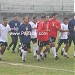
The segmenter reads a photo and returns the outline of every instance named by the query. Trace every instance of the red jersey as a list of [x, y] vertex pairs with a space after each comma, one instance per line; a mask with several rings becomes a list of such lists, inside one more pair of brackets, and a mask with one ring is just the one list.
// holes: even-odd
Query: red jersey
[[47, 30], [47, 29], [49, 26], [49, 22], [40, 21], [42, 22], [38, 23], [37, 30], [38, 30], [37, 37], [39, 41], [48, 41], [49, 40], [49, 36]]
[[60, 27], [60, 22], [58, 20], [54, 20], [52, 18], [49, 22], [49, 30], [50, 28], [49, 36], [52, 37], [56, 38], [57, 36], [57, 31], [60, 29], [61, 25]]
[[44, 21], [42, 20], [41, 20], [36, 23], [38, 24], [42, 22]]

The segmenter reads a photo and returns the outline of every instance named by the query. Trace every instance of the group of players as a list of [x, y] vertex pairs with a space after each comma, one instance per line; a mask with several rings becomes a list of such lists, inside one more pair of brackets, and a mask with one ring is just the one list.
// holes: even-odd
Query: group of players
[[[50, 50], [50, 48], [52, 48], [53, 56], [54, 54], [54, 59], [57, 60], [59, 58], [57, 53], [58, 51], [58, 50], [62, 44], [63, 43], [65, 44], [61, 51], [61, 55], [65, 56], [65, 57], [69, 58], [68, 53], [69, 48], [71, 45], [72, 40], [74, 44], [74, 58], [75, 56], [75, 14], [73, 18], [74, 19], [69, 20], [69, 18], [68, 17], [64, 17], [63, 21], [64, 22], [60, 24], [59, 20], [57, 20], [57, 13], [53, 13], [51, 18], [48, 18], [50, 17], [46, 15], [42, 15], [40, 20], [38, 22], [38, 17], [36, 16], [34, 16], [32, 21], [31, 22], [28, 16], [26, 16], [24, 17], [21, 24], [18, 20], [18, 15], [15, 15], [13, 20], [8, 23], [8, 18], [6, 17], [3, 18], [3, 22], [4, 23], [0, 24], [0, 61], [2, 60], [2, 56], [5, 51], [6, 47], [7, 47], [7, 51], [8, 50], [10, 50], [10, 48], [13, 44], [12, 53], [15, 53], [15, 49], [18, 41], [18, 37], [19, 35], [20, 43], [18, 47], [18, 51], [19, 49], [20, 54], [22, 57], [22, 61], [25, 62], [26, 58], [26, 56], [27, 52], [31, 53], [31, 48], [30, 44], [32, 43], [30, 43], [32, 40], [33, 48], [33, 57], [36, 57], [38, 62], [39, 60], [40, 62], [41, 57], [42, 59], [46, 58], [47, 55]], [[8, 33], [9, 31], [12, 41], [9, 45], [8, 48], [7, 46], [8, 38]], [[55, 45], [56, 39], [58, 37], [58, 46], [56, 47]], [[60, 35], [58, 36], [57, 35], [58, 31], [60, 31]], [[44, 47], [46, 48], [43, 48]]]

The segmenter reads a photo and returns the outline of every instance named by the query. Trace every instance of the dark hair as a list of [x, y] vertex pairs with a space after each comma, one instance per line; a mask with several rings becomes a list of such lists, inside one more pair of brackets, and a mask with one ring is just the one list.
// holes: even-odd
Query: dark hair
[[23, 21], [25, 18], [26, 17], [23, 17]]
[[37, 16], [35, 16], [34, 15], [33, 20], [37, 18]]
[[14, 15], [14, 17], [18, 16], [19, 15]]
[[53, 13], [52, 16], [52, 17], [57, 15], [57, 13]]
[[3, 17], [3, 20], [8, 19], [7, 17]]
[[31, 19], [27, 16], [26, 16], [22, 18], [25, 19], [25, 17], [28, 17], [28, 19]]
[[68, 17], [64, 17], [63, 21], [67, 19], [68, 21], [69, 18]]
[[42, 15], [41, 17], [42, 19], [47, 17], [45, 16], [47, 15]]

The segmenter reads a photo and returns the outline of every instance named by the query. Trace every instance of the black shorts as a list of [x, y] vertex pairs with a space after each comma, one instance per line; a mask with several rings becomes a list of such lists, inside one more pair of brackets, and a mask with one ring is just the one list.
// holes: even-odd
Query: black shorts
[[50, 44], [51, 43], [56, 41], [56, 38], [53, 37], [49, 37]]
[[69, 36], [69, 46], [70, 44], [71, 46], [72, 40], [75, 46], [75, 36]]
[[0, 46], [4, 46], [4, 44], [7, 48], [7, 42], [4, 42], [0, 41]]
[[17, 43], [18, 41], [18, 36], [16, 35], [11, 35], [11, 37], [13, 44]]
[[60, 46], [63, 44], [61, 43], [68, 44], [69, 42], [69, 40], [67, 39], [59, 39], [58, 44]]
[[33, 43], [37, 43], [37, 38], [31, 38], [31, 40]]
[[38, 41], [38, 46], [41, 47], [48, 45], [49, 45], [49, 40], [47, 41], [43, 41], [45, 42]]

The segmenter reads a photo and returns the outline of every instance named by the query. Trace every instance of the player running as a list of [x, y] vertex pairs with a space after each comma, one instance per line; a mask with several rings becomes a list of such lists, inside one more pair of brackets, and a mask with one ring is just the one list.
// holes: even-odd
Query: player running
[[63, 23], [61, 25], [61, 29], [65, 31], [63, 32], [61, 32], [59, 36], [58, 47], [57, 45], [56, 52], [58, 52], [58, 50], [62, 44], [63, 42], [65, 45], [64, 49], [63, 47], [61, 53], [62, 56], [64, 51], [64, 56], [68, 58], [69, 58], [67, 53], [69, 48], [69, 44], [68, 35], [69, 30], [68, 29], [68, 20], [69, 20], [66, 16], [63, 20]]
[[38, 43], [39, 49], [37, 51], [37, 61], [40, 61], [41, 56], [40, 58], [41, 50], [43, 50], [43, 47], [46, 46], [46, 47], [42, 53], [42, 57], [44, 57], [45, 53], [49, 50], [50, 46], [49, 43], [48, 30], [49, 32], [48, 28], [49, 22], [48, 22], [45, 14], [43, 17], [43, 20], [42, 21], [38, 23], [37, 29], [38, 31], [37, 36], [38, 34], [37, 39], [38, 37]]
[[6, 17], [3, 18], [3, 22], [4, 23], [0, 24], [0, 61], [2, 61], [2, 56], [4, 53], [7, 46], [8, 38], [8, 33], [10, 30], [10, 26], [8, 24], [8, 18]]
[[18, 20], [18, 15], [15, 15], [13, 20], [9, 22], [9, 23], [11, 30], [11, 34], [12, 32], [11, 37], [12, 41], [8, 47], [8, 49], [7, 47], [8, 51], [13, 44], [12, 53], [15, 53], [15, 49], [18, 41], [18, 34], [17, 36], [18, 29], [20, 25], [20, 22]]
[[31, 38], [33, 45], [33, 50], [34, 54], [33, 57], [36, 57], [37, 56], [36, 51], [38, 50], [37, 41], [37, 19], [38, 21], [37, 16], [34, 16], [33, 19], [34, 20], [28, 23], [31, 25], [32, 29], [31, 34]]
[[71, 42], [73, 41], [74, 47], [74, 58], [75, 56], [75, 13], [73, 19], [70, 20], [68, 24], [69, 34], [70, 32], [69, 39], [69, 46], [71, 46]]
[[58, 58], [56, 52], [55, 42], [57, 37], [57, 31], [61, 31], [62, 32], [60, 25], [60, 23], [57, 19], [57, 13], [53, 13], [52, 16], [52, 17], [49, 21], [49, 28], [50, 32], [49, 33], [50, 45], [52, 48], [52, 50], [55, 60], [59, 59]]
[[30, 52], [31, 52], [30, 49], [30, 40], [31, 40], [30, 36], [32, 29], [30, 23], [29, 25], [29, 20], [28, 16], [27, 16], [23, 18], [23, 22], [25, 22], [21, 25], [20, 26], [18, 31], [20, 32], [20, 39], [22, 46], [21, 52], [22, 54], [22, 61], [25, 62], [26, 58], [27, 51]]

